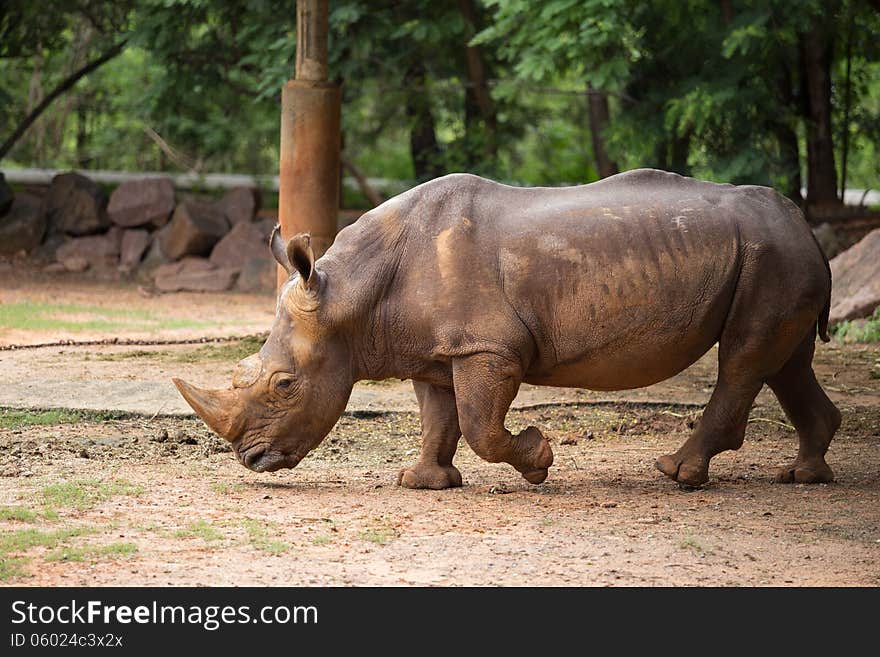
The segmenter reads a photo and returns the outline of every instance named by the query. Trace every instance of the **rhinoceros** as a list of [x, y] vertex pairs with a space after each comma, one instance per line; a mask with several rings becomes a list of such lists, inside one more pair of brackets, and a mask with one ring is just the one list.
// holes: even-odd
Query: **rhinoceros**
[[611, 391], [649, 386], [683, 371], [718, 343], [718, 379], [698, 426], [680, 449], [655, 461], [661, 473], [693, 487], [707, 482], [711, 457], [742, 446], [750, 407], [764, 383], [772, 389], [799, 435], [798, 456], [775, 475], [778, 482], [829, 482], [834, 476], [824, 457], [842, 417], [817, 382], [811, 365], [817, 333], [826, 342], [831, 284], [828, 263], [798, 207], [771, 188], [705, 182], [657, 170], [644, 169], [622, 173], [588, 185], [560, 188], [517, 188], [467, 174], [453, 174], [424, 183], [381, 204], [344, 229], [323, 256], [316, 260], [308, 235], [298, 234], [285, 243], [277, 228], [269, 244], [274, 256], [291, 275], [279, 292], [274, 323], [262, 350], [238, 363], [230, 390], [203, 390], [175, 378], [177, 389], [211, 429], [229, 441], [242, 465], [259, 472], [295, 467], [330, 431], [346, 407], [354, 382], [366, 379], [411, 379], [420, 410], [422, 447], [417, 463], [399, 472], [398, 483], [406, 487], [440, 489], [463, 484], [453, 459], [461, 436], [483, 460], [510, 463], [530, 483], [544, 482], [554, 458], [551, 445], [534, 425], [512, 436], [504, 419], [521, 383]]

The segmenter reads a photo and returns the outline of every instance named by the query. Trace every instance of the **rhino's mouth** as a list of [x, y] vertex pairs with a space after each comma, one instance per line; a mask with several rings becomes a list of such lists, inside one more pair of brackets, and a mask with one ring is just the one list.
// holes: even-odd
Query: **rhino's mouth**
[[263, 445], [258, 445], [249, 449], [241, 451], [237, 455], [240, 462], [249, 469], [255, 472], [272, 472], [284, 468], [293, 468], [298, 464], [302, 457], [295, 454], [289, 456]]

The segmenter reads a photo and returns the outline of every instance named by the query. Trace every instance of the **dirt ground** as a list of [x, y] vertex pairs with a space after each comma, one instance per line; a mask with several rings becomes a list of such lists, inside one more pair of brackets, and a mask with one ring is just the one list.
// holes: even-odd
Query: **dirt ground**
[[[356, 411], [343, 417], [323, 444], [295, 470], [260, 475], [241, 468], [225, 445], [194, 418], [93, 412], [0, 410], [0, 584], [28, 585], [880, 585], [880, 347], [832, 344], [818, 347], [817, 374], [843, 412], [844, 422], [827, 457], [838, 478], [834, 485], [772, 485], [774, 469], [792, 460], [797, 438], [770, 394], [762, 393], [752, 413], [744, 448], [713, 459], [710, 483], [698, 490], [683, 490], [654, 469], [653, 460], [684, 442], [711, 390], [713, 367], [709, 358], [667, 383], [599, 402], [588, 393], [548, 390], [508, 416], [512, 431], [534, 423], [546, 430], [557, 458], [546, 483], [532, 487], [507, 465], [482, 462], [462, 443], [456, 461], [466, 481], [463, 488], [444, 491], [410, 491], [395, 486], [396, 472], [416, 460], [419, 417], [401, 402], [401, 411]], [[230, 351], [206, 355], [201, 344], [167, 348], [113, 347], [0, 352], [0, 381], [41, 377], [53, 370], [73, 388], [99, 378], [163, 378], [179, 370], [201, 382], [225, 380], [234, 360]], [[271, 318], [271, 299], [239, 295], [143, 297], [134, 287], [119, 292], [107, 284], [108, 306], [148, 307], [159, 317], [176, 313], [202, 319], [211, 307], [235, 307], [238, 321], [224, 324], [223, 331], [265, 330]], [[3, 304], [31, 300], [43, 289], [22, 284], [0, 290]], [[370, 388], [377, 396], [403, 400], [406, 384], [379, 384]], [[68, 304], [77, 290], [55, 280], [47, 294]], [[52, 335], [51, 329], [16, 330], [15, 337], [39, 342]], [[132, 327], [131, 333], [182, 335], [175, 329]], [[72, 327], [71, 337], [102, 335], [100, 330]], [[13, 332], [0, 329], [0, 338], [8, 343]]]

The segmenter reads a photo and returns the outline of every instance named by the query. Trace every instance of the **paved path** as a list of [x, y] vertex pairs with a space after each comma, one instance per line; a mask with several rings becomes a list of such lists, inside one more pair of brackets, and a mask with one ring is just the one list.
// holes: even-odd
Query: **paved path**
[[[170, 381], [174, 375], [205, 387], [227, 387], [234, 362], [175, 362], [174, 357], [194, 348], [191, 344], [173, 347], [70, 347], [0, 352], [0, 406], [19, 408], [67, 408], [97, 411], [115, 411], [147, 415], [168, 415], [188, 416], [193, 413]], [[649, 388], [613, 393], [523, 385], [513, 405], [519, 407], [587, 401], [625, 401], [688, 404], [707, 399], [714, 381], [714, 354], [710, 354], [686, 374]], [[356, 383], [347, 408], [348, 413], [361, 412], [418, 411], [410, 381], [385, 381]], [[143, 355], [152, 350], [156, 356]]]
[[[29, 408], [67, 408], [100, 411], [116, 411], [150, 416], [154, 415], [191, 416], [192, 412], [171, 382], [171, 377], [179, 377], [199, 386], [210, 388], [229, 387], [235, 359], [203, 359], [198, 344], [151, 347], [116, 346], [51, 348], [0, 352], [0, 407]], [[654, 403], [698, 406], [707, 403], [716, 378], [716, 350], [712, 350], [682, 374], [663, 382], [643, 389], [615, 392], [604, 392], [523, 385], [513, 405], [517, 408], [548, 404], [614, 402]], [[817, 373], [834, 403], [862, 405], [879, 403], [880, 381], [870, 373], [880, 354], [874, 347], [822, 347], [817, 352]], [[356, 384], [347, 408], [348, 413], [402, 411], [418, 411], [410, 382], [393, 380], [382, 382], [363, 382]], [[757, 400], [759, 404], [776, 404], [772, 395], [766, 387]]]

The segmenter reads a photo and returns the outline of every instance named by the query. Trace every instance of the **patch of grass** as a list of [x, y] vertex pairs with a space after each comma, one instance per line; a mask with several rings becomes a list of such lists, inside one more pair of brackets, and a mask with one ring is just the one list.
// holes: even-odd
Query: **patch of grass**
[[65, 409], [21, 409], [0, 407], [0, 429], [19, 429], [34, 426], [43, 426], [89, 422], [104, 422], [110, 420], [124, 419], [131, 416], [127, 413], [118, 411], [92, 411]]
[[134, 351], [126, 351], [111, 353], [101, 353], [93, 355], [87, 353], [84, 357], [85, 360], [108, 361], [113, 362], [134, 359], [148, 358], [170, 353], [166, 351], [132, 350]]
[[207, 542], [222, 540], [225, 536], [208, 522], [203, 520], [200, 520], [174, 532], [175, 538], [200, 538]]
[[392, 528], [382, 527], [379, 528], [373, 528], [362, 532], [358, 535], [360, 539], [380, 545], [385, 545], [397, 535]]
[[0, 556], [5, 556], [9, 553], [22, 553], [33, 547], [40, 546], [52, 548], [59, 543], [74, 537], [94, 533], [95, 529], [86, 527], [68, 527], [48, 532], [31, 528], [10, 532], [0, 536]]
[[9, 580], [15, 577], [22, 577], [28, 574], [23, 567], [31, 560], [24, 557], [10, 557], [4, 554], [0, 554], [0, 582]]
[[18, 429], [31, 426], [40, 426], [75, 423], [82, 420], [82, 415], [78, 412], [65, 409], [47, 410], [43, 411], [6, 409], [1, 409], [0, 414], [0, 429]]
[[333, 537], [328, 535], [321, 535], [312, 538], [312, 543], [316, 545], [327, 545], [333, 542]]
[[239, 493], [243, 491], [245, 487], [240, 483], [216, 482], [211, 485], [212, 490], [220, 494], [226, 495], [233, 493]]
[[213, 345], [209, 344], [187, 351], [169, 352], [173, 362], [186, 363], [213, 361], [229, 361], [236, 362], [259, 351], [265, 341], [265, 337], [249, 336], [239, 341]]
[[136, 496], [145, 492], [142, 486], [123, 480], [115, 480], [108, 482], [102, 482], [98, 480], [75, 480], [48, 485], [41, 490], [42, 502], [49, 508], [62, 507], [84, 510], [92, 507], [99, 502], [118, 495], [129, 495]]
[[275, 529], [274, 523], [263, 523], [259, 521], [251, 519], [247, 519], [241, 523], [249, 535], [250, 544], [256, 549], [274, 555], [282, 554], [290, 549], [290, 545], [282, 541], [273, 538], [270, 531]]
[[177, 318], [157, 317], [152, 311], [76, 304], [59, 304], [24, 301], [0, 305], [0, 328], [7, 329], [34, 330], [60, 329], [72, 331], [110, 331], [156, 329], [199, 328], [211, 325], [208, 321], [186, 320]]
[[152, 311], [77, 304], [60, 304], [40, 302], [22, 301], [0, 305], [0, 329], [38, 330], [57, 329], [73, 331], [114, 331], [155, 329], [200, 328], [211, 324], [206, 321], [185, 320], [177, 318], [158, 317]]
[[114, 362], [127, 360], [154, 359], [172, 363], [198, 363], [215, 361], [220, 362], [236, 362], [259, 351], [265, 341], [265, 337], [249, 336], [241, 340], [217, 345], [208, 344], [185, 350], [135, 350], [110, 353], [103, 353], [88, 357], [89, 360], [106, 361]]
[[137, 544], [120, 542], [105, 545], [76, 547], [66, 546], [49, 552], [45, 557], [46, 561], [78, 562], [91, 561], [97, 561], [104, 558], [120, 558], [130, 556], [138, 551]]
[[37, 515], [34, 511], [22, 506], [4, 506], [0, 508], [0, 520], [27, 522], [35, 522], [37, 519]]
[[846, 320], [836, 325], [832, 330], [832, 335], [839, 340], [846, 343], [860, 342], [865, 343], [869, 343], [880, 342], [880, 307], [877, 307], [869, 318], [862, 320]]
[[712, 549], [703, 545], [694, 538], [692, 537], [688, 537], [679, 542], [679, 547], [683, 549], [687, 549], [695, 552], [701, 555], [707, 555], [713, 553]]

